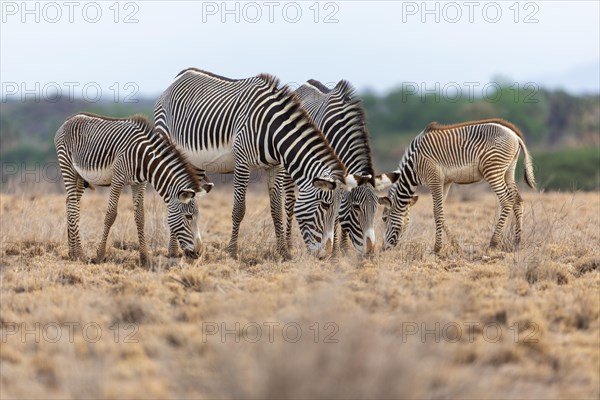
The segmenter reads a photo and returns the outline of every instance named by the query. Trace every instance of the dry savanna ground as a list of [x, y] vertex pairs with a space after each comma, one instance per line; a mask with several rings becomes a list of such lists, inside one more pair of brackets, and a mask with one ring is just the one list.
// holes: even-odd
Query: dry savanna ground
[[[231, 192], [218, 189], [201, 200], [205, 251], [200, 261], [166, 259], [167, 234], [164, 204], [152, 191], [146, 202], [146, 229], [155, 267], [148, 271], [137, 266], [137, 240], [129, 194], [122, 197], [105, 264], [96, 264], [67, 261], [64, 195], [35, 192], [0, 196], [2, 253], [0, 270], [1, 398], [459, 398], [599, 398], [600, 349], [599, 336], [600, 199], [598, 193], [535, 193], [525, 190], [524, 243], [520, 252], [489, 252], [485, 247], [491, 235], [496, 207], [495, 197], [484, 189], [454, 188], [446, 207], [448, 225], [460, 239], [462, 254], [445, 247], [441, 258], [431, 255], [434, 231], [430, 196], [424, 193], [413, 209], [412, 220], [400, 247], [363, 261], [355, 253], [321, 261], [305, 253], [297, 235], [293, 261], [281, 263], [273, 253], [273, 235], [265, 190], [249, 192], [247, 214], [242, 226], [240, 260], [229, 259], [221, 250], [229, 238]], [[100, 237], [108, 195], [101, 190], [84, 194], [81, 233], [86, 252], [90, 258]], [[378, 241], [383, 228], [378, 215]]]

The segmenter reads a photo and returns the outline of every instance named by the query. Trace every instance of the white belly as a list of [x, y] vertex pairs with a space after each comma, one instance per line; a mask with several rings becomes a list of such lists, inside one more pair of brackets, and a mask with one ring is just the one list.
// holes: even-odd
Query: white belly
[[222, 148], [220, 149], [216, 149], [204, 150], [192, 153], [184, 150], [184, 153], [188, 159], [195, 167], [203, 169], [210, 173], [216, 173], [223, 174], [232, 173], [234, 170], [234, 160], [232, 152], [227, 148]]
[[112, 168], [98, 169], [84, 169], [74, 164], [74, 168], [83, 179], [93, 185], [103, 186], [107, 186], [111, 184], [113, 172]]
[[483, 177], [479, 170], [478, 165], [468, 165], [470, 166], [458, 167], [449, 167], [445, 169], [444, 173], [447, 182], [461, 183], [463, 184], [474, 183], [480, 181]]

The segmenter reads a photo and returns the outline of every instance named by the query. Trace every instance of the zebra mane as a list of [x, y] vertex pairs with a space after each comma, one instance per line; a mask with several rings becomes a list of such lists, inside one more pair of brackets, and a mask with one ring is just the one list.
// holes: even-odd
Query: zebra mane
[[352, 85], [347, 80], [341, 80], [334, 89], [334, 91], [338, 91], [344, 95], [344, 101], [346, 105], [346, 109], [356, 113], [361, 134], [359, 143], [363, 154], [367, 154], [367, 165], [364, 167], [368, 168], [368, 173], [373, 176], [373, 182], [371, 182], [374, 186], [374, 171], [371, 148], [366, 119], [366, 114], [361, 102], [360, 98], [356, 95], [356, 91]]
[[355, 90], [349, 81], [345, 80], [340, 80], [333, 89], [329, 88], [321, 82], [315, 79], [310, 79], [306, 82], [308, 84], [316, 89], [323, 94], [328, 94], [332, 92], [339, 92], [345, 94], [350, 98], [355, 95]]
[[330, 89], [319, 81], [314, 79], [310, 79], [306, 82], [310, 85], [314, 87], [320, 91], [321, 93], [326, 94], [330, 92], [332, 90]]
[[360, 100], [356, 94], [355, 90], [351, 83], [345, 80], [339, 81], [333, 89], [329, 89], [319, 81], [312, 79], [307, 82], [312, 86], [316, 88], [325, 95], [326, 101], [331, 97], [339, 93], [343, 96], [344, 104], [344, 109], [346, 113], [351, 112], [357, 119], [357, 125], [360, 132], [359, 140], [355, 140], [356, 148], [360, 149], [360, 154], [366, 154], [366, 165], [361, 165], [361, 168], [365, 168], [367, 173], [373, 176], [371, 184], [374, 185], [374, 169], [370, 143], [366, 120], [366, 114]]
[[445, 125], [439, 124], [435, 122], [430, 123], [425, 129], [425, 132], [455, 129], [463, 127], [481, 124], [492, 123], [500, 125], [505, 127], [515, 132], [523, 141], [524, 139], [523, 133], [513, 124], [505, 120], [498, 118], [492, 119], [486, 119], [482, 120], [465, 122], [456, 124]]
[[345, 80], [340, 80], [336, 85], [334, 89], [334, 91], [338, 91], [342, 93], [348, 97], [348, 100], [352, 101], [353, 97], [355, 96], [355, 92], [356, 92], [354, 88], [349, 81]]
[[[279, 88], [280, 83], [280, 79], [273, 75], [266, 73], [262, 73], [257, 76], [257, 77], [262, 80], [270, 86], [275, 89]], [[283, 90], [287, 92], [289, 90], [287, 86], [279, 90]]]
[[188, 72], [191, 72], [201, 74], [220, 80], [228, 82], [235, 82], [241, 80], [239, 79], [234, 79], [222, 76], [211, 72], [196, 68], [192, 67], [183, 70], [175, 76], [175, 79], [179, 78], [179, 77]]
[[148, 121], [146, 116], [142, 114], [136, 114], [132, 116], [126, 117], [110, 117], [96, 114], [89, 112], [80, 112], [70, 116], [69, 119], [79, 115], [82, 116], [87, 116], [87, 117], [100, 119], [106, 121], [129, 122], [133, 122], [145, 130], [149, 130], [153, 129], [153, 124]]

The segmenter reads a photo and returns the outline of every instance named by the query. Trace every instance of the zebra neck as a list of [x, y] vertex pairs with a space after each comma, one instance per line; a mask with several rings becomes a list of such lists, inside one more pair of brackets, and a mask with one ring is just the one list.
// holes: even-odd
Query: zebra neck
[[174, 193], [177, 193], [180, 186], [177, 181], [180, 174], [178, 170], [183, 169], [176, 154], [172, 150], [171, 146], [159, 137], [155, 136], [150, 137], [151, 144], [147, 147], [146, 152], [143, 157], [146, 176], [153, 187], [166, 202], [172, 197]]
[[401, 160], [399, 168], [400, 175], [399, 182], [403, 182], [405, 187], [413, 187], [411, 195], [415, 191], [417, 186], [422, 184], [422, 183], [417, 170], [418, 161], [417, 163], [418, 149], [423, 133], [420, 133], [416, 138], [412, 140], [405, 152]]
[[313, 128], [307, 128], [307, 125], [300, 125], [299, 130], [292, 129], [288, 132], [279, 134], [280, 138], [275, 138], [275, 143], [279, 144], [277, 150], [279, 154], [279, 160], [286, 170], [296, 183], [300, 186], [312, 185], [311, 177], [329, 177], [335, 180], [343, 181], [344, 175], [343, 167], [322, 135], [315, 132]]
[[415, 167], [414, 159], [410, 156], [401, 167], [400, 172], [399, 170], [400, 175], [398, 180], [396, 183], [396, 194], [406, 198], [412, 197], [415, 193], [418, 186], [421, 185], [421, 181]]
[[370, 147], [368, 143], [368, 138], [358, 129], [353, 125], [347, 125], [352, 123], [345, 120], [341, 122], [346, 125], [332, 133], [326, 132], [325, 136], [333, 148], [341, 162], [346, 166], [348, 173], [364, 175], [374, 175], [374, 170], [372, 164]]

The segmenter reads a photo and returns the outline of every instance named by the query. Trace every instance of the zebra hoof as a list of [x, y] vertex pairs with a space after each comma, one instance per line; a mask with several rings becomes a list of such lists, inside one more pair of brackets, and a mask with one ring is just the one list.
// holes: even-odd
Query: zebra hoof
[[152, 266], [149, 258], [147, 255], [140, 255], [140, 266], [147, 269]]
[[284, 262], [285, 261], [289, 261], [293, 258], [292, 257], [287, 247], [282, 247], [278, 249], [278, 253]]
[[105, 258], [105, 256], [98, 256], [94, 258], [90, 261], [94, 264], [100, 264], [104, 262]]
[[451, 243], [452, 250], [455, 255], [460, 256], [462, 257], [464, 254], [463, 250], [459, 243], [455, 240], [454, 239]]
[[84, 252], [69, 252], [68, 256], [70, 261], [87, 261], [83, 253]]
[[518, 251], [520, 248], [520, 239], [516, 239], [513, 243], [513, 251]]
[[227, 253], [230, 258], [238, 260], [238, 251], [237, 244], [229, 244], [227, 247]]
[[335, 258], [335, 255], [332, 253], [318, 253], [317, 255], [317, 259], [320, 261], [327, 261], [333, 258]]

